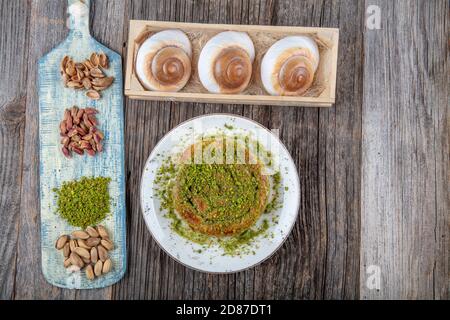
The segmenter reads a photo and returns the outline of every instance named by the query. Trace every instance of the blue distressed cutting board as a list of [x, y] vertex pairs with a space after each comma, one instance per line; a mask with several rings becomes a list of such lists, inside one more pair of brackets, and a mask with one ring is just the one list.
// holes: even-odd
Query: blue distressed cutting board
[[[48, 282], [58, 287], [80, 289], [99, 288], [108, 286], [120, 280], [126, 271], [126, 228], [124, 155], [124, 133], [122, 66], [121, 56], [102, 45], [89, 35], [89, 0], [69, 0], [69, 34], [65, 41], [39, 60], [38, 76], [39, 82], [39, 130], [40, 152], [40, 196], [42, 271]], [[64, 268], [62, 252], [56, 250], [54, 246], [56, 239], [62, 234], [68, 234], [77, 228], [72, 227], [56, 213], [56, 201], [53, 188], [59, 188], [64, 181], [79, 179], [84, 176], [103, 176], [111, 178], [109, 190], [112, 201], [110, 214], [102, 223], [107, 229], [115, 245], [115, 249], [110, 254], [113, 266], [112, 271], [91, 281], [87, 279], [84, 272], [71, 273]], [[104, 151], [93, 157], [73, 154], [72, 159], [65, 158], [61, 151], [59, 131], [59, 124], [63, 117], [64, 110], [74, 105], [81, 107], [93, 107], [99, 110], [97, 117], [99, 121], [99, 129], [105, 133]], [[103, 52], [109, 57], [110, 67], [104, 71], [109, 76], [115, 76], [114, 84], [104, 91], [100, 100], [91, 100], [85, 96], [85, 90], [75, 90], [64, 87], [60, 74], [60, 62], [66, 54], [76, 61], [83, 61], [88, 58], [92, 52]]]

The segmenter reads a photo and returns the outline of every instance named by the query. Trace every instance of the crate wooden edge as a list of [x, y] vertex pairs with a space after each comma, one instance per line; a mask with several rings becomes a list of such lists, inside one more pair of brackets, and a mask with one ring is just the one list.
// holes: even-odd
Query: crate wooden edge
[[126, 64], [124, 87], [125, 91], [131, 88], [131, 79], [133, 71], [133, 60], [134, 40], [136, 37], [136, 29], [134, 25], [135, 24], [135, 20], [130, 20], [130, 24], [129, 28], [127, 44], [127, 52], [126, 61], [125, 66]]
[[189, 102], [212, 103], [237, 104], [264, 105], [287, 106], [330, 107], [334, 104], [334, 100], [327, 98], [303, 97], [272, 96], [252, 95], [230, 95], [224, 94], [202, 93], [170, 92], [157, 92], [149, 91], [129, 90], [125, 90], [125, 95], [132, 99], [169, 101], [174, 102]]
[[[125, 80], [125, 93], [130, 99], [159, 101], [215, 103], [245, 104], [288, 106], [321, 107], [332, 107], [335, 103], [335, 99], [337, 68], [339, 33], [339, 28], [283, 26], [247, 25], [192, 23], [165, 21], [145, 20], [130, 20], [129, 34], [127, 46], [127, 50]], [[330, 40], [335, 44], [332, 50], [332, 68], [330, 74], [331, 77], [329, 87], [328, 97], [296, 97], [261, 95], [249, 95], [197, 93], [177, 92], [158, 92], [137, 90], [131, 89], [131, 83], [133, 72], [133, 51], [134, 47], [133, 44], [141, 29], [148, 25], [160, 28], [168, 28], [191, 29], [199, 28], [213, 30], [222, 30], [226, 29], [238, 31], [272, 31], [294, 33], [307, 33], [330, 32], [331, 36]]]
[[334, 37], [333, 41], [335, 44], [332, 49], [332, 68], [330, 74], [329, 96], [333, 103], [334, 105], [335, 99], [336, 90], [337, 74], [338, 55], [339, 43], [339, 29], [335, 29], [333, 36]]
[[229, 24], [196, 23], [184, 22], [167, 21], [147, 20], [130, 20], [130, 24], [139, 25], [146, 25], [150, 24], [156, 26], [166, 28], [170, 28], [176, 26], [180, 28], [188, 28], [193, 29], [197, 28], [215, 30], [222, 30], [226, 29], [240, 31], [271, 31], [276, 30], [277, 32], [284, 31], [306, 33], [315, 33], [319, 31], [323, 32], [326, 31], [331, 32], [335, 32], [339, 30], [338, 28], [314, 27], [290, 26], [255, 25]]

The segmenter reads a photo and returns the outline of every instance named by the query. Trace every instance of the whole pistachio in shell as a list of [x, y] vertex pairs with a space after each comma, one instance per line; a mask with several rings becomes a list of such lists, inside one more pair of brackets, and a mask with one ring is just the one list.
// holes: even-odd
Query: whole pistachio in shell
[[110, 271], [112, 267], [112, 263], [111, 259], [107, 258], [103, 264], [103, 268], [102, 270], [103, 274], [105, 274], [109, 272], [110, 272]]
[[70, 258], [66, 258], [64, 261], [64, 267], [67, 268], [70, 266], [71, 266], [71, 260]]
[[68, 241], [64, 246], [63, 249], [63, 254], [65, 258], [68, 258], [70, 254], [71, 250], [70, 249], [70, 245]]
[[102, 274], [103, 266], [103, 262], [100, 260], [98, 260], [95, 264], [94, 268], [94, 272], [96, 276], [100, 276]]
[[90, 253], [90, 258], [93, 263], [96, 263], [98, 260], [98, 252], [96, 247], [92, 247], [94, 248], [91, 248]]
[[55, 244], [55, 248], [58, 250], [59, 250], [63, 249], [68, 240], [69, 239], [67, 235], [63, 235], [61, 236], [57, 239], [57, 240]]
[[78, 268], [83, 268], [84, 264], [84, 263], [80, 256], [74, 252], [71, 252], [70, 256], [69, 256], [71, 264], [80, 267]]
[[80, 239], [78, 239], [77, 242], [79, 247], [89, 250], [90, 250], [91, 246], [89, 246], [86, 244], [86, 240]]
[[93, 238], [98, 238], [99, 236], [98, 232], [97, 231], [94, 227], [89, 226], [86, 228], [86, 232], [90, 235], [89, 236]]
[[73, 239], [72, 238], [69, 242], [70, 251], [74, 251], [76, 247], [78, 247], [77, 241]]
[[101, 245], [98, 245], [97, 247], [98, 255], [100, 259], [102, 262], [106, 261], [107, 258], [108, 260], [108, 253], [106, 249]]
[[78, 248], [75, 248], [74, 252], [80, 256], [81, 257], [86, 259], [90, 259], [90, 253], [87, 249], [80, 247], [76, 247]]
[[88, 233], [82, 230], [78, 230], [78, 231], [71, 232], [73, 233], [71, 234], [73, 238], [86, 240], [87, 239], [90, 237]]
[[105, 227], [101, 225], [98, 225], [97, 228], [97, 230], [101, 238], [109, 238], [109, 236], [107, 231]]
[[106, 238], [101, 240], [101, 245], [107, 249], [109, 251], [113, 250], [114, 249], [114, 245], [113, 245], [112, 241]]
[[86, 240], [86, 244], [90, 247], [93, 247], [98, 245], [99, 243], [100, 245], [100, 238], [89, 238]]
[[89, 264], [86, 268], [86, 271], [85, 269], [86, 276], [89, 280], [93, 280], [95, 278], [94, 271], [92, 265]]

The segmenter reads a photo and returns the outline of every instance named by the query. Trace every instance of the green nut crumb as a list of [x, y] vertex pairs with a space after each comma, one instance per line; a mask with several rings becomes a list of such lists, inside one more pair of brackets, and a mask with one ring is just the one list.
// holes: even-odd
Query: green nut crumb
[[[193, 250], [199, 254], [212, 247], [217, 247], [221, 249], [223, 256], [242, 256], [256, 253], [257, 243], [258, 238], [272, 239], [274, 235], [268, 231], [270, 226], [278, 223], [279, 217], [268, 217], [237, 235], [221, 237], [210, 236], [193, 230], [178, 214], [175, 209], [173, 192], [175, 183], [180, 174], [195, 181], [189, 184], [181, 184], [189, 187], [189, 192], [202, 194], [205, 190], [217, 188], [212, 177], [212, 173], [219, 174], [225, 179], [221, 185], [221, 192], [211, 193], [225, 198], [220, 201], [228, 200], [226, 210], [211, 205], [218, 202], [207, 203], [214, 209], [217, 215], [214, 221], [225, 219], [225, 213], [232, 213], [226, 219], [236, 219], [247, 211], [241, 206], [247, 202], [254, 203], [257, 199], [251, 199], [256, 181], [249, 179], [238, 179], [232, 167], [228, 168], [211, 165], [181, 166], [170, 158], [166, 158], [156, 173], [154, 191], [156, 196], [161, 202], [161, 209], [165, 218], [169, 219], [172, 231], [187, 240], [202, 246], [204, 250]], [[280, 197], [281, 185], [281, 175], [279, 171], [271, 177], [271, 187], [273, 196], [270, 202], [266, 204], [265, 213], [271, 213], [282, 206]], [[245, 140], [247, 144], [251, 142], [248, 136], [235, 136], [235, 140]], [[178, 188], [181, 195], [188, 191], [182, 188]]]
[[110, 203], [111, 201], [108, 189], [111, 178], [101, 177], [83, 177], [79, 180], [75, 181], [68, 181], [63, 183], [60, 189], [53, 189], [57, 198], [57, 212], [62, 218], [66, 219], [69, 224], [73, 226], [85, 228], [90, 225], [95, 225], [104, 219], [110, 212]]

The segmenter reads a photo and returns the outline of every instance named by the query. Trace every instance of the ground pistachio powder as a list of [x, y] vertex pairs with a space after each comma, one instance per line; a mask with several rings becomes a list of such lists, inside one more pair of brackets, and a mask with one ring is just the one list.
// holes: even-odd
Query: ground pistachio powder
[[[270, 226], [278, 224], [278, 216], [262, 218], [261, 223], [254, 225], [240, 233], [230, 236], [220, 237], [210, 236], [192, 229], [179, 215], [175, 208], [174, 193], [174, 188], [181, 173], [190, 179], [197, 179], [188, 186], [190, 192], [203, 193], [215, 182], [208, 170], [197, 172], [201, 166], [182, 166], [176, 161], [177, 157], [169, 156], [163, 158], [162, 163], [156, 172], [154, 191], [160, 202], [160, 211], [165, 211], [164, 216], [171, 221], [170, 228], [176, 233], [187, 240], [202, 246], [202, 249], [196, 249], [195, 252], [200, 253], [209, 248], [216, 245], [221, 248], [222, 255], [229, 256], [242, 256], [256, 253], [255, 249], [260, 245], [256, 241], [258, 237], [273, 238], [274, 234], [269, 232]], [[253, 182], [250, 178], [247, 182], [251, 185], [235, 186], [239, 181], [231, 180], [227, 185], [233, 185], [237, 195], [227, 193], [234, 191], [226, 189], [216, 193], [218, 197], [225, 197], [231, 199], [231, 203], [225, 206], [227, 212], [232, 211], [236, 213], [240, 213], [239, 203], [252, 195], [248, 193]], [[268, 214], [282, 207], [282, 195], [279, 190], [282, 186], [281, 179], [281, 174], [278, 170], [271, 178], [269, 186], [272, 194], [270, 202], [266, 204], [265, 213]], [[256, 155], [263, 154], [268, 166], [273, 167], [273, 154], [265, 149], [258, 141], [252, 140], [247, 136], [235, 135], [234, 138], [238, 147], [252, 145], [257, 150]], [[221, 134], [201, 138], [205, 140], [221, 139]], [[232, 125], [225, 125], [225, 129], [233, 129]], [[243, 145], [237, 144], [243, 140]], [[183, 169], [188, 171], [182, 173]], [[237, 147], [234, 156], [236, 157]], [[233, 174], [229, 177], [233, 179]]]
[[110, 197], [108, 189], [111, 178], [103, 177], [83, 177], [79, 180], [63, 182], [61, 189], [53, 189], [57, 198], [57, 213], [63, 218], [67, 220], [70, 225], [83, 228], [97, 224], [104, 219], [110, 212]]

